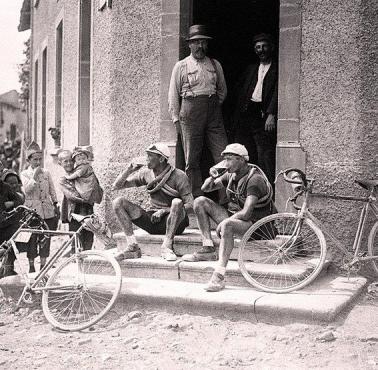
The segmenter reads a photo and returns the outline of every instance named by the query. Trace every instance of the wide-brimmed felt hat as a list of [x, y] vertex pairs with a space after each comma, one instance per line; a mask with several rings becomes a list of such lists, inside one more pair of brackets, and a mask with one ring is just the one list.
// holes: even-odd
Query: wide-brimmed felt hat
[[273, 39], [271, 35], [267, 33], [262, 33], [255, 35], [252, 40], [254, 46], [256, 42], [262, 41], [267, 41], [272, 44], [274, 44]]
[[42, 154], [42, 151], [39, 145], [34, 141], [32, 141], [29, 145], [26, 150], [26, 158], [29, 159], [33, 154], [37, 153]]
[[187, 41], [195, 40], [200, 39], [205, 39], [210, 40], [213, 38], [211, 37], [210, 37], [206, 26], [204, 25], [192, 25], [189, 29], [188, 36], [186, 40]]
[[150, 145], [146, 150], [146, 152], [157, 154], [162, 156], [167, 159], [170, 157], [170, 150], [168, 146], [166, 144], [162, 143], [157, 143]]

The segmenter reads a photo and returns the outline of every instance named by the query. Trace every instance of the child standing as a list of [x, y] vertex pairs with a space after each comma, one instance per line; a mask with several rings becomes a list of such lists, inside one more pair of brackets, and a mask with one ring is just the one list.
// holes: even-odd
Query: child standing
[[[20, 173], [25, 195], [25, 205], [34, 210], [43, 218], [50, 230], [56, 230], [60, 214], [55, 188], [50, 174], [47, 170], [42, 168], [42, 152], [39, 146], [36, 142], [32, 142], [27, 149], [26, 154], [27, 160], [29, 167]], [[41, 270], [45, 264], [50, 251], [50, 238], [47, 238], [41, 247], [38, 252], [37, 248], [38, 236], [34, 235], [30, 238], [28, 255], [29, 261], [29, 272], [35, 272], [34, 261], [35, 257], [39, 254], [40, 258]]]

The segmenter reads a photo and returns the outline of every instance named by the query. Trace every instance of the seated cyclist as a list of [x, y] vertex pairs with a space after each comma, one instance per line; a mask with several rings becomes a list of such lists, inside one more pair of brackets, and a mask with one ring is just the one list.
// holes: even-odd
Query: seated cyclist
[[266, 176], [259, 168], [248, 163], [249, 158], [247, 150], [242, 144], [233, 143], [226, 146], [222, 154], [227, 172], [216, 178], [210, 177], [206, 179], [201, 189], [205, 192], [209, 192], [225, 188], [228, 202], [226, 208], [203, 196], [196, 198], [194, 202], [194, 210], [196, 214], [202, 238], [202, 248], [193, 254], [183, 255], [182, 260], [195, 262], [200, 261], [213, 260], [217, 258], [210, 230], [210, 218], [218, 224], [216, 231], [220, 238], [219, 257], [219, 262], [209, 282], [204, 289], [212, 292], [222, 290], [225, 286], [225, 274], [227, 264], [234, 246], [234, 235], [242, 236], [254, 222], [276, 211], [273, 201], [273, 190]]

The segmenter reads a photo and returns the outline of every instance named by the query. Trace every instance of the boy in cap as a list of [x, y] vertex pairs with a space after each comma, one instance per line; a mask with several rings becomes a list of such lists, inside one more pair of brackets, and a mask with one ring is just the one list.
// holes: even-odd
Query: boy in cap
[[[30, 208], [35, 210], [38, 214], [46, 223], [50, 230], [56, 230], [60, 214], [55, 187], [50, 174], [47, 170], [42, 168], [42, 152], [39, 146], [36, 142], [32, 142], [28, 147], [26, 153], [27, 161], [30, 166], [19, 174], [22, 182], [25, 195], [25, 205]], [[40, 259], [41, 270], [45, 264], [50, 251], [50, 238], [47, 238], [44, 244], [40, 245], [39, 252], [37, 249], [37, 235], [33, 235], [29, 242], [29, 272], [35, 272], [34, 261], [39, 253]]]
[[66, 179], [74, 182], [74, 185], [80, 196], [84, 201], [90, 204], [100, 203], [102, 199], [103, 192], [99, 184], [99, 182], [89, 161], [93, 159], [92, 150], [91, 146], [84, 146], [80, 147], [75, 147], [72, 157], [74, 161], [74, 169], [72, 173], [64, 175]]
[[220, 238], [219, 255], [219, 262], [209, 282], [204, 289], [208, 291], [218, 291], [224, 288], [225, 284], [224, 278], [228, 261], [234, 246], [234, 235], [243, 235], [253, 223], [275, 211], [272, 188], [264, 173], [258, 167], [248, 163], [249, 158], [247, 149], [242, 144], [234, 143], [226, 146], [222, 154], [227, 172], [216, 178], [210, 177], [206, 179], [202, 187], [203, 192], [208, 192], [225, 188], [228, 203], [226, 208], [205, 197], [196, 198], [194, 202], [194, 208], [202, 237], [203, 248], [193, 254], [183, 255], [182, 260], [193, 262], [211, 260], [216, 260], [216, 253], [210, 230], [210, 218], [218, 224], [216, 231]]
[[146, 210], [124, 197], [118, 197], [113, 202], [113, 208], [126, 236], [127, 248], [116, 255], [117, 260], [141, 257], [141, 252], [134, 234], [132, 225], [134, 224], [152, 234], [166, 234], [161, 249], [161, 257], [168, 261], [175, 261], [177, 258], [173, 250], [173, 241], [174, 235], [181, 234], [189, 224], [187, 210], [193, 206], [193, 198], [188, 179], [184, 172], [171, 166], [168, 162], [170, 151], [167, 145], [160, 142], [147, 147], [147, 167], [140, 164], [130, 164], [127, 169], [118, 176], [113, 185], [113, 190], [135, 187], [146, 185], [146, 189], [150, 197], [150, 207]]

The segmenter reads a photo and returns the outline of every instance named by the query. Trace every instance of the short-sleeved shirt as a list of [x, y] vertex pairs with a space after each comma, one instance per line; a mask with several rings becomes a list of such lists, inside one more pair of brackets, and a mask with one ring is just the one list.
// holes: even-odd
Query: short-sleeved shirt
[[[179, 193], [178, 198], [182, 199], [185, 204], [189, 204], [193, 205], [193, 198], [187, 175], [182, 171], [176, 168], [175, 168], [166, 182], [166, 183], [170, 188], [174, 189]], [[172, 201], [175, 197], [165, 193], [161, 189], [153, 193], [150, 193], [150, 205], [149, 210], [156, 210], [164, 208], [170, 208]], [[129, 177], [128, 175], [127, 181], [131, 181], [137, 186], [141, 186], [146, 185], [155, 179], [155, 175], [152, 169], [146, 167], [142, 167], [138, 172], [132, 173]]]
[[[235, 175], [227, 172], [218, 179], [226, 189], [229, 183], [230, 183], [227, 193], [228, 204], [227, 207], [229, 213], [233, 214], [239, 211], [244, 207], [244, 203], [242, 199], [245, 199], [249, 196], [255, 196], [260, 199], [266, 196], [269, 190], [265, 180], [259, 173], [255, 173], [248, 179], [249, 172], [237, 181], [234, 180]], [[259, 208], [255, 207], [253, 211], [251, 221], [256, 221], [272, 213], [273, 204], [270, 202], [266, 206]]]

